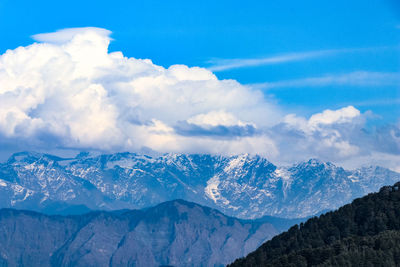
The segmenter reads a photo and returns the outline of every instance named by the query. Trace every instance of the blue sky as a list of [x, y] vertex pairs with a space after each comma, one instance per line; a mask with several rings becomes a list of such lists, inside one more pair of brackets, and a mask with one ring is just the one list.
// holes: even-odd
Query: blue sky
[[[351, 162], [350, 166], [382, 159], [383, 165], [399, 170], [400, 138], [400, 6], [397, 0], [311, 1], [121, 1], [40, 1], [0, 0], [0, 106], [0, 128], [1, 148], [9, 154], [18, 150], [63, 149], [114, 151], [138, 149], [138, 141], [148, 148], [165, 152], [190, 152], [265, 153], [270, 158], [287, 163], [313, 157], [340, 162]], [[60, 35], [33, 36], [38, 34], [79, 27], [97, 27], [63, 31], [61, 35], [71, 38], [63, 44], [52, 44]], [[153, 63], [136, 60], [127, 61], [116, 54], [105, 54], [120, 50], [126, 58], [150, 59]], [[89, 134], [92, 121], [104, 126]], [[141, 89], [143, 79], [153, 79], [154, 74], [159, 77]], [[109, 32], [101, 29], [110, 30], [112, 41], [108, 47]], [[59, 98], [53, 95], [54, 90], [59, 90]], [[78, 70], [82, 72], [82, 77], [75, 77]], [[29, 46], [36, 41], [44, 45]], [[71, 101], [70, 105], [62, 106], [64, 101]], [[294, 150], [297, 156], [288, 156]], [[90, 106], [86, 115], [85, 105]], [[53, 81], [61, 83], [54, 87]], [[175, 64], [183, 65], [168, 68]]]
[[[245, 1], [162, 1], [40, 1], [2, 0], [0, 4], [0, 29], [2, 36], [0, 46], [1, 54], [7, 49], [32, 43], [30, 36], [37, 33], [50, 32], [63, 28], [89, 26], [102, 27], [112, 31], [114, 40], [109, 49], [123, 51], [126, 56], [140, 58], [151, 58], [157, 65], [168, 66], [174, 64], [182, 64], [207, 67], [221, 59], [256, 59], [274, 57], [294, 53], [335, 50], [339, 52], [304, 59], [272, 64], [244, 67], [215, 72], [218, 77], [224, 79], [235, 79], [242, 83], [247, 84], [295, 80], [315, 77], [341, 75], [357, 71], [392, 73], [399, 73], [400, 67], [400, 6], [394, 1], [377, 0], [372, 1]], [[308, 86], [263, 89], [269, 94], [274, 96], [278, 102], [290, 109], [308, 115], [322, 108], [336, 108], [350, 103], [364, 111], [371, 110], [380, 115], [386, 122], [395, 122], [399, 116], [399, 86], [394, 82], [381, 83], [377, 82], [371, 85], [331, 84]]]

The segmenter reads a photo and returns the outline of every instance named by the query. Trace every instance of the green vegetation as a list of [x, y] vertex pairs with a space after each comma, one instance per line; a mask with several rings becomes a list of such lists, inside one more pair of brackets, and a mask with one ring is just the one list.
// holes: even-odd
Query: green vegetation
[[362, 198], [357, 199], [335, 211], [310, 219], [306, 223], [294, 226], [287, 231], [275, 237], [244, 258], [236, 260], [231, 266], [363, 266], [400, 266], [400, 182], [392, 186], [383, 187], [378, 193], [370, 194]]

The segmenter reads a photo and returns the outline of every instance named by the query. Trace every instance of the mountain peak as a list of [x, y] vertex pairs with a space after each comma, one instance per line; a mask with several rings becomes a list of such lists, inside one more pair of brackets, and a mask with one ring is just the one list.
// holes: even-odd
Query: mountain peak
[[325, 162], [321, 160], [314, 158], [312, 158], [307, 161], [301, 162], [298, 164], [293, 166], [293, 167], [302, 168], [315, 168], [320, 167], [333, 169], [331, 168], [338, 168], [338, 167], [330, 162]]
[[63, 159], [50, 155], [32, 152], [21, 152], [13, 155], [8, 162], [0, 164], [0, 179], [7, 181], [0, 184], [0, 195], [6, 196], [0, 199], [0, 204], [5, 207], [27, 208], [36, 206], [38, 211], [52, 206], [75, 205], [85, 205], [92, 209], [122, 209], [126, 208], [137, 209], [155, 205], [173, 199], [182, 199], [218, 209], [228, 215], [246, 219], [261, 217], [267, 215], [291, 218], [311, 216], [323, 210], [334, 209], [356, 197], [372, 192], [382, 186], [400, 180], [400, 175], [383, 168], [360, 169], [355, 171], [347, 171], [330, 163], [325, 163], [317, 159], [312, 159], [291, 167], [283, 167], [275, 166], [262, 156], [246, 154], [227, 156], [204, 154], [182, 154], [172, 153], [152, 158], [148, 156], [128, 152], [100, 155], [89, 153], [82, 153], [75, 158]]
[[325, 163], [320, 160], [315, 158], [312, 158], [308, 160], [307, 163], [308, 165], [315, 166], [320, 165]]

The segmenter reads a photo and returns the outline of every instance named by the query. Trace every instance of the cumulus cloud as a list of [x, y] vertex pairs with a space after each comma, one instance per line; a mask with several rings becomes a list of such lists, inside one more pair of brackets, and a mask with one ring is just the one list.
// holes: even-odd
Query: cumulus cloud
[[308, 122], [313, 128], [318, 126], [319, 125], [341, 124], [345, 123], [349, 123], [353, 122], [353, 120], [359, 117], [360, 117], [360, 111], [353, 107], [353, 106], [349, 106], [338, 110], [326, 110], [321, 113], [315, 114], [311, 116]]
[[316, 157], [328, 161], [333, 161], [352, 168], [361, 165], [373, 165], [380, 164], [394, 170], [398, 170], [400, 166], [400, 129], [398, 125], [393, 125], [366, 130], [366, 123], [370, 115], [369, 113], [362, 113], [353, 106], [349, 106], [336, 110], [328, 110], [312, 115], [309, 119], [293, 114], [289, 114], [284, 117], [283, 121], [270, 129], [269, 134], [275, 142], [276, 146], [288, 153], [280, 154], [280, 160], [286, 162], [292, 162], [298, 160], [298, 155], [308, 158]]
[[[233, 153], [239, 153], [254, 149], [253, 133], [254, 124], [263, 127], [276, 123], [281, 115], [278, 107], [266, 101], [262, 93], [240, 84], [233, 80], [218, 80], [211, 71], [197, 67], [190, 68], [184, 65], [174, 65], [167, 68], [153, 64], [149, 59], [125, 58], [121, 52], [108, 53], [108, 46], [110, 42], [109, 31], [97, 28], [76, 28], [62, 30], [52, 33], [39, 34], [32, 37], [40, 43], [7, 51], [0, 58], [0, 133], [4, 138], [29, 140], [32, 144], [44, 145], [49, 137], [61, 147], [90, 148], [105, 150], [136, 150], [144, 146], [164, 152], [173, 151], [189, 152], [198, 146], [205, 150], [211, 147], [225, 152], [229, 142]], [[225, 135], [233, 140], [216, 140], [207, 136]], [[263, 149], [274, 150], [271, 142], [267, 142], [272, 147]], [[248, 139], [237, 139], [244, 136]]]
[[121, 52], [108, 52], [111, 31], [91, 27], [62, 30], [33, 36], [38, 43], [8, 51], [0, 56], [0, 145], [3, 149], [16, 150], [28, 149], [37, 150], [71, 149], [82, 150], [97, 150], [109, 152], [122, 151], [139, 151], [144, 148], [162, 152], [188, 152], [221, 154], [256, 153], [267, 157], [276, 163], [303, 160], [310, 156], [328, 160], [341, 161], [372, 157], [378, 153], [387, 155], [391, 163], [398, 156], [400, 148], [392, 145], [399, 143], [399, 126], [392, 126], [384, 130], [364, 131], [367, 116], [352, 106], [336, 110], [326, 110], [307, 118], [292, 114], [287, 115], [276, 105], [267, 100], [262, 92], [233, 80], [219, 80], [211, 71], [204, 68], [175, 65], [166, 68], [153, 64], [151, 60], [125, 57]]
[[308, 119], [291, 114], [287, 115], [279, 125], [275, 126], [271, 132], [272, 135], [275, 135], [275, 140], [281, 143], [281, 147], [286, 147], [287, 150], [292, 149], [292, 153], [286, 156], [290, 159], [294, 160], [293, 155], [300, 154], [308, 154], [308, 157], [317, 157], [325, 159], [337, 159], [356, 156], [360, 152], [359, 147], [352, 144], [349, 139], [349, 136], [356, 134], [362, 125], [361, 123], [362, 119], [360, 112], [351, 106], [336, 110], [326, 110], [321, 113], [315, 114]]

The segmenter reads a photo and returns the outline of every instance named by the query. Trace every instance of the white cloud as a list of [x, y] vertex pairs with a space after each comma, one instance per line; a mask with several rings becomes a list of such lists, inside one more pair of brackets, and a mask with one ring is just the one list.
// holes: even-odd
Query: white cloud
[[[350, 106], [337, 110], [326, 110], [321, 113], [314, 114], [308, 119], [291, 114], [287, 115], [276, 130], [281, 139], [281, 143], [291, 139], [295, 143], [292, 144], [293, 154], [309, 154], [308, 157], [314, 157], [336, 159], [345, 157], [346, 158], [356, 156], [359, 152], [359, 148], [349, 142], [349, 134], [354, 128], [359, 129], [359, 126], [362, 125], [363, 119], [360, 112], [352, 106]], [[297, 145], [296, 142], [301, 142], [301, 145]]]
[[227, 126], [233, 126], [237, 125], [240, 126], [244, 126], [247, 124], [237, 119], [233, 114], [223, 111], [211, 111], [211, 112], [204, 114], [199, 114], [195, 116], [188, 119], [187, 122], [189, 123], [198, 125], [203, 126], [220, 126], [218, 125]]
[[266, 65], [278, 64], [288, 62], [292, 62], [297, 61], [314, 58], [328, 55], [336, 52], [336, 50], [323, 50], [321, 51], [317, 51], [297, 53], [292, 53], [276, 56], [259, 58], [241, 59], [217, 59], [211, 60], [207, 63], [211, 63], [211, 65], [208, 69], [215, 72], [246, 67], [252, 67]]
[[208, 153], [223, 154], [258, 153], [277, 163], [298, 161], [313, 157], [340, 162], [355, 162], [360, 158], [370, 158], [374, 155], [387, 154], [387, 167], [400, 151], [396, 145], [400, 134], [397, 126], [370, 134], [361, 133], [367, 116], [351, 106], [336, 110], [326, 110], [307, 118], [292, 114], [284, 116], [280, 108], [266, 100], [262, 92], [233, 80], [220, 80], [210, 71], [204, 68], [176, 65], [166, 68], [153, 64], [151, 60], [124, 57], [121, 52], [108, 52], [110, 31], [96, 28], [63, 29], [55, 33], [40, 34], [34, 36], [38, 43], [8, 51], [0, 57], [0, 147], [10, 149], [54, 150], [63, 149], [114, 151], [139, 151], [144, 147], [161, 152]]
[[315, 114], [310, 117], [309, 122], [310, 125], [315, 127], [317, 125], [323, 124], [344, 123], [351, 123], [353, 119], [360, 116], [360, 111], [353, 107], [353, 106], [349, 106], [338, 110], [326, 110], [321, 113]]
[[266, 101], [262, 93], [244, 86], [233, 80], [218, 80], [211, 71], [197, 67], [190, 68], [184, 65], [174, 65], [168, 68], [155, 65], [151, 61], [124, 57], [121, 52], [109, 53], [110, 32], [104, 29], [90, 28], [66, 29], [52, 33], [40, 34], [33, 36], [38, 43], [8, 51], [0, 57], [0, 134], [5, 137], [29, 140], [30, 143], [42, 145], [46, 143], [43, 139], [51, 137], [60, 147], [89, 148], [108, 150], [136, 150], [144, 146], [164, 152], [171, 151], [191, 152], [195, 146], [200, 147], [204, 150], [220, 148], [220, 152], [232, 150], [238, 153], [247, 151], [262, 152], [257, 147], [251, 136], [236, 140], [215, 140], [209, 137], [200, 137], [180, 136], [173, 128], [179, 122], [198, 124], [242, 126], [246, 123], [266, 126], [277, 122], [281, 116], [279, 108]]
[[384, 127], [376, 128], [367, 130], [366, 123], [369, 117], [372, 117], [370, 112], [362, 113], [351, 105], [337, 110], [326, 110], [320, 113], [313, 114], [309, 119], [292, 114], [286, 115], [282, 122], [270, 129], [269, 134], [281, 152], [277, 160], [283, 162], [290, 163], [294, 161], [298, 161], [301, 154], [303, 158], [310, 158], [315, 157], [327, 161], [332, 161], [348, 168], [353, 168], [362, 165], [381, 165], [396, 170], [400, 167], [398, 163], [400, 162], [400, 129], [399, 125], [388, 125]]
[[215, 72], [224, 71], [233, 69], [271, 65], [279, 64], [283, 63], [301, 61], [318, 58], [337, 55], [340, 54], [359, 52], [367, 52], [371, 51], [384, 49], [388, 49], [390, 47], [372, 47], [370, 48], [359, 48], [337, 49], [324, 50], [303, 52], [298, 52], [282, 54], [268, 57], [250, 58], [223, 59], [213, 59], [208, 61], [207, 63], [212, 65], [208, 67], [208, 69]]
[[64, 44], [70, 42], [72, 39], [81, 34], [86, 34], [89, 32], [95, 33], [94, 34], [104, 38], [103, 40], [106, 40], [111, 33], [110, 31], [102, 28], [90, 27], [86, 27], [84, 28], [71, 28], [55, 31], [57, 32], [47, 33], [37, 34], [32, 36], [33, 39], [40, 42], [58, 44]]

